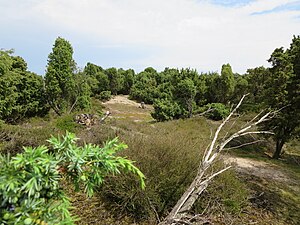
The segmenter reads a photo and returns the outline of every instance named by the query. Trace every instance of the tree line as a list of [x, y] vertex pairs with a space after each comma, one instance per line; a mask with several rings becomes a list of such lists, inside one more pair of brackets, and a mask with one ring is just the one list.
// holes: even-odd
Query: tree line
[[264, 129], [273, 130], [276, 143], [275, 159], [280, 156], [283, 145], [292, 138], [299, 138], [300, 112], [299, 86], [300, 74], [300, 36], [294, 36], [289, 48], [276, 48], [269, 59], [271, 68], [259, 67], [250, 69], [244, 74], [234, 73], [230, 64], [224, 64], [221, 69], [221, 73], [213, 72], [199, 74], [196, 70], [188, 68], [179, 69], [175, 68], [166, 68], [160, 73], [150, 66], [141, 72], [136, 74], [132, 68], [127, 70], [114, 68], [104, 69], [100, 66], [89, 62], [82, 71], [78, 68], [73, 58], [73, 49], [71, 43], [60, 37], [56, 39], [51, 52], [48, 57], [45, 76], [43, 77], [28, 71], [26, 61], [19, 56], [14, 56], [12, 50], [0, 50], [0, 119], [5, 121], [14, 123], [25, 118], [36, 116], [45, 116], [51, 108], [58, 115], [82, 109], [91, 108], [91, 97], [106, 101], [113, 95], [122, 94], [129, 95], [131, 99], [154, 105], [154, 110], [151, 116], [158, 121], [163, 121], [182, 118], [188, 118], [211, 109], [207, 116], [212, 119], [221, 119], [227, 116], [233, 103], [237, 103], [244, 94], [250, 93], [240, 110], [258, 112], [264, 109], [278, 110], [276, 117], [266, 123]]

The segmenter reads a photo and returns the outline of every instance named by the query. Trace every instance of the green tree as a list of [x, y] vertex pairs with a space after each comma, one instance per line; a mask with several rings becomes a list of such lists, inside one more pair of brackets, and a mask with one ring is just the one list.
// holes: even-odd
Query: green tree
[[157, 83], [156, 79], [158, 75], [157, 74], [156, 70], [152, 69], [154, 68], [149, 67], [135, 76], [134, 84], [133, 85], [130, 92], [130, 96], [131, 98], [139, 101], [143, 101], [146, 103], [152, 104], [158, 95], [157, 90]]
[[234, 91], [235, 83], [234, 75], [231, 68], [230, 64], [224, 64], [223, 66], [222, 64], [221, 77], [220, 83], [221, 83], [220, 87], [221, 94], [220, 99], [221, 97], [221, 102], [226, 104], [230, 99], [230, 98]]
[[75, 105], [80, 108], [84, 108], [86, 104], [81, 106], [76, 104], [80, 102], [77, 97], [82, 96], [83, 93], [79, 94], [76, 90], [81, 89], [76, 87], [75, 75], [76, 65], [73, 59], [73, 49], [70, 43], [66, 40], [60, 37], [58, 37], [55, 41], [54, 45], [51, 52], [48, 57], [48, 63], [45, 76], [45, 85], [48, 102], [52, 109], [60, 116], [63, 112], [68, 112], [76, 107], [73, 106]]
[[177, 87], [176, 85], [174, 92], [175, 91], [174, 95], [176, 99], [174, 100], [179, 102], [182, 108], [183, 115], [181, 116], [186, 117], [191, 117], [193, 112], [193, 106], [195, 105], [196, 87], [191, 79], [187, 78], [178, 83]]
[[92, 63], [88, 62], [84, 69], [84, 73], [89, 76], [97, 76], [95, 75], [99, 72], [103, 72], [104, 71], [103, 68]]
[[76, 97], [76, 101], [74, 105], [74, 107], [79, 109], [86, 108], [90, 108], [91, 106], [91, 101], [90, 97], [92, 94], [90, 85], [88, 83], [88, 79], [84, 74], [83, 72], [79, 72], [75, 74], [74, 73], [75, 85], [75, 90], [73, 90], [75, 93]]
[[98, 84], [98, 93], [100, 93], [104, 91], [110, 91], [110, 82], [108, 76], [103, 72], [98, 72], [96, 75], [96, 79], [97, 79], [99, 83]]
[[215, 72], [211, 73], [205, 74], [203, 74], [201, 76], [205, 83], [206, 88], [203, 90], [205, 90], [204, 95], [204, 99], [206, 100], [204, 104], [207, 103], [216, 103], [221, 101], [221, 90], [220, 92], [221, 84], [221, 79], [219, 74]]
[[241, 99], [243, 95], [247, 94], [249, 91], [249, 85], [245, 75], [235, 74], [235, 86], [234, 91], [232, 95], [232, 101], [233, 99], [236, 103], [237, 102]]
[[264, 125], [275, 133], [274, 137], [276, 142], [276, 148], [272, 158], [279, 158], [282, 152], [283, 145], [292, 138], [299, 138], [300, 132], [300, 112], [299, 108], [300, 102], [299, 94], [300, 86], [300, 69], [299, 71], [300, 63], [300, 36], [293, 38], [292, 42], [289, 49], [285, 50], [282, 48], [278, 48], [274, 50], [269, 61], [272, 65], [270, 77], [268, 80], [267, 88], [265, 97], [267, 105], [274, 109], [280, 110], [274, 118]]
[[13, 57], [12, 59], [11, 55], [13, 52], [13, 50], [3, 51], [5, 50], [0, 50], [0, 76], [5, 74], [9, 71], [11, 70], [13, 62]]
[[128, 95], [130, 92], [132, 86], [134, 82], [135, 74], [134, 70], [130, 69], [127, 70], [119, 69], [118, 72], [120, 76], [121, 82], [120, 93], [123, 94]]
[[200, 75], [199, 75], [195, 82], [194, 81], [196, 88], [196, 93], [195, 100], [197, 104], [197, 105], [201, 106], [205, 104], [207, 101], [206, 97], [206, 93], [208, 88], [206, 84], [205, 76], [202, 74]]
[[120, 77], [116, 68], [110, 68], [105, 70], [105, 74], [106, 74], [109, 80], [109, 82], [110, 90], [113, 95], [117, 95], [119, 90], [121, 89], [121, 81]]
[[0, 154], [0, 212], [1, 224], [74, 224], [74, 218], [70, 213], [70, 200], [63, 191], [61, 180], [67, 178], [68, 181], [74, 185], [76, 192], [82, 187], [83, 191], [89, 196], [93, 196], [95, 189], [102, 184], [105, 177], [110, 174], [119, 174], [121, 171], [135, 173], [140, 180], [142, 188], [144, 187], [144, 176], [138, 168], [134, 166], [132, 161], [115, 155], [127, 147], [124, 143], [119, 143], [117, 139], [107, 142], [103, 148], [96, 145], [88, 144], [81, 147], [76, 145], [76, 138], [74, 134], [68, 133], [62, 139], [53, 137], [49, 141], [51, 148], [44, 146], [40, 146], [36, 148], [28, 147], [24, 148], [24, 152], [13, 157], [5, 156]]
[[248, 82], [248, 86], [247, 91], [250, 95], [247, 97], [245, 105], [246, 104], [250, 105], [251, 103], [252, 107], [260, 109], [264, 107], [264, 105], [262, 104], [265, 100], [267, 87], [266, 86], [271, 76], [270, 74], [270, 70], [269, 69], [262, 66], [252, 69], [248, 69], [246, 74], [245, 77], [246, 78]]
[[110, 90], [110, 82], [107, 75], [104, 73], [104, 69], [101, 67], [94, 64], [88, 62], [84, 69], [83, 73], [85, 74], [88, 84], [90, 87], [92, 93], [90, 94], [93, 96], [98, 96], [101, 92]]
[[24, 59], [19, 56], [12, 56], [13, 51], [0, 51], [0, 118], [8, 122], [15, 122], [25, 117], [39, 116], [43, 116], [48, 112], [48, 108], [45, 102], [45, 97], [43, 79], [42, 77], [28, 71], [27, 70], [27, 64]]
[[17, 69], [21, 71], [26, 71], [27, 69], [27, 64], [26, 62], [22, 57], [18, 56], [12, 56], [12, 60], [13, 60], [12, 64], [12, 68], [15, 69]]

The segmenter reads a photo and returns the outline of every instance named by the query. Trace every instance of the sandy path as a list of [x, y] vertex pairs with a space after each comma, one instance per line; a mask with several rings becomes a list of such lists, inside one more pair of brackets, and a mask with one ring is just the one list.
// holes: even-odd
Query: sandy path
[[242, 158], [238, 157], [226, 156], [224, 160], [225, 160], [225, 163], [231, 164], [235, 165], [235, 168], [239, 171], [247, 174], [252, 175], [263, 178], [277, 181], [286, 183], [290, 183], [292, 181], [291, 180], [288, 175], [281, 171], [279, 167], [270, 164], [266, 162], [254, 160], [252, 159]]

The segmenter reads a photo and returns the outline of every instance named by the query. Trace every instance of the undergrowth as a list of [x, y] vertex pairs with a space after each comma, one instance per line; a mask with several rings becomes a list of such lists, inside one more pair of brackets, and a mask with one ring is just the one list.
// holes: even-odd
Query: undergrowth
[[[14, 154], [22, 151], [22, 146], [35, 146], [46, 144], [46, 140], [53, 134], [63, 134], [65, 129], [76, 133], [80, 139], [78, 144], [91, 143], [101, 145], [106, 141], [118, 136], [121, 141], [127, 144], [129, 148], [122, 152], [120, 156], [125, 156], [135, 161], [137, 165], [146, 176], [146, 190], [141, 190], [136, 179], [128, 174], [116, 177], [111, 175], [98, 191], [97, 196], [90, 199], [85, 198], [79, 193], [68, 192], [75, 207], [74, 212], [83, 218], [79, 224], [156, 224], [158, 220], [163, 218], [175, 204], [186, 188], [194, 178], [198, 164], [207, 146], [211, 141], [211, 135], [220, 122], [206, 120], [202, 117], [183, 120], [178, 120], [161, 123], [152, 123], [147, 111], [129, 106], [109, 106], [113, 113], [104, 124], [98, 124], [88, 129], [82, 125], [74, 124], [73, 115], [66, 115], [61, 117], [51, 116], [44, 119], [34, 118], [17, 125], [9, 125], [0, 123], [0, 152]], [[246, 224], [250, 222], [261, 224], [297, 224], [300, 206], [299, 194], [300, 190], [289, 186], [259, 179], [253, 176], [243, 175], [230, 170], [216, 178], [201, 196], [193, 208], [193, 212], [211, 218], [214, 224]], [[271, 148], [272, 143], [264, 142], [229, 151], [240, 157], [250, 157], [257, 160], [270, 161], [264, 152]], [[299, 158], [297, 152], [287, 153], [281, 161], [271, 161], [283, 168], [296, 180], [300, 180]], [[102, 107], [99, 101], [93, 100], [96, 107], [92, 113], [100, 115]], [[239, 126], [244, 120], [249, 120], [252, 116], [246, 115], [235, 123]], [[300, 145], [296, 141], [289, 144], [287, 151]], [[220, 161], [215, 167], [223, 166]], [[231, 143], [231, 147], [240, 143]], [[239, 140], [241, 143], [246, 140]]]

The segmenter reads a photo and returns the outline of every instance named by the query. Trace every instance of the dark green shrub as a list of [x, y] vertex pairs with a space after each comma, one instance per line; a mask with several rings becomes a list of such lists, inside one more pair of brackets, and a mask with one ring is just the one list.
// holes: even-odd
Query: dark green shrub
[[111, 99], [111, 91], [103, 91], [98, 95], [97, 94], [96, 98], [102, 101], [107, 101]]
[[204, 111], [211, 109], [212, 110], [205, 114], [206, 117], [213, 120], [221, 120], [225, 118], [229, 115], [230, 111], [224, 104], [220, 103], [210, 103], [212, 104], [208, 104], [204, 107]]
[[264, 103], [260, 103], [248, 102], [250, 103], [244, 102], [246, 103], [243, 103], [239, 109], [239, 112], [253, 112], [258, 113], [265, 107]]
[[195, 172], [198, 160], [196, 151], [189, 154], [185, 154], [188, 147], [187, 135], [181, 135], [172, 138], [173, 134], [166, 134], [164, 139], [160, 134], [157, 135], [151, 135], [151, 138], [128, 136], [125, 138], [129, 146], [129, 150], [123, 153], [138, 162], [139, 168], [142, 168], [146, 178], [146, 189], [142, 191], [135, 188], [139, 185], [133, 177], [127, 176], [112, 177], [106, 181], [106, 185], [101, 188], [100, 193], [114, 209], [118, 213], [123, 211], [137, 219], [155, 220], [154, 207], [160, 217], [164, 217], [167, 211], [174, 205], [191, 181]]
[[181, 107], [175, 102], [171, 100], [167, 99], [159, 99], [161, 100], [156, 100], [153, 106], [154, 108], [154, 112], [151, 113], [152, 117], [158, 121], [165, 121], [179, 118], [181, 114]]
[[12, 56], [12, 51], [4, 51], [0, 50], [0, 119], [10, 123], [15, 123], [25, 118], [36, 116], [43, 116], [47, 114], [49, 110], [45, 96], [43, 78], [36, 74], [27, 71], [27, 65], [24, 59], [18, 56]]

